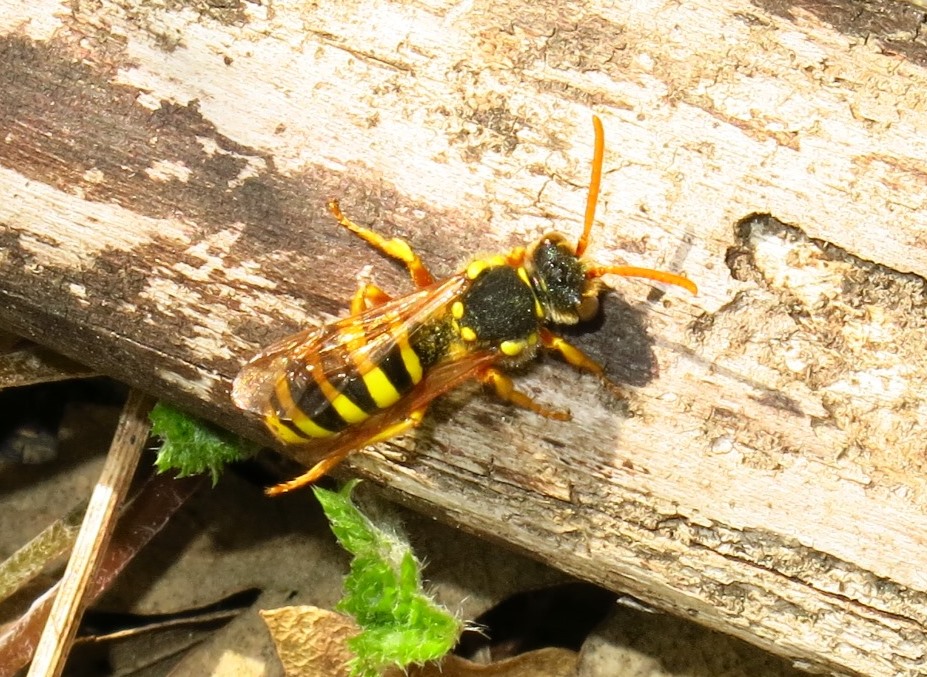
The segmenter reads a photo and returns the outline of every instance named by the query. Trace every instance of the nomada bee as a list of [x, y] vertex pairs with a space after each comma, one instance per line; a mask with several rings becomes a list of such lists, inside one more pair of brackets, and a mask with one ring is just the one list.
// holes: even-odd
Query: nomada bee
[[558, 233], [548, 233], [527, 247], [516, 247], [507, 253], [472, 260], [461, 272], [437, 281], [404, 239], [388, 239], [347, 219], [335, 200], [328, 205], [338, 223], [386, 255], [405, 263], [417, 290], [395, 299], [373, 284], [362, 285], [352, 302], [350, 316], [278, 341], [248, 362], [234, 380], [232, 397], [237, 407], [260, 416], [273, 436], [286, 445], [308, 445], [322, 458], [302, 476], [267, 490], [272, 496], [312, 483], [356, 450], [391, 438], [419, 425], [432, 400], [471, 378], [492, 387], [501, 399], [555, 420], [569, 420], [569, 412], [547, 407], [516, 388], [504, 370], [530, 360], [540, 348], [558, 353], [574, 368], [601, 375], [603, 367], [556, 333], [555, 327], [589, 320], [597, 313], [603, 275], [640, 276], [697, 292], [695, 284], [682, 275], [631, 266], [603, 266], [584, 259], [594, 220], [604, 153], [604, 133], [600, 119], [594, 115], [595, 149], [582, 235], [574, 246]]

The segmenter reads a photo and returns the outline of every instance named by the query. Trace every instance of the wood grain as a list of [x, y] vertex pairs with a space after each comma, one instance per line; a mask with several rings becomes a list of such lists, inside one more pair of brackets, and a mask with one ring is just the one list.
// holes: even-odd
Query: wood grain
[[228, 385], [242, 361], [275, 338], [343, 313], [360, 274], [397, 293], [410, 288], [402, 271], [338, 229], [324, 208], [336, 196], [351, 218], [410, 240], [437, 273], [447, 274], [475, 253], [506, 249], [552, 229], [578, 234], [591, 155], [591, 113], [602, 116], [607, 136], [606, 170], [592, 257], [685, 272], [701, 285], [698, 298], [617, 279], [600, 324], [575, 340], [606, 364], [614, 389], [546, 359], [519, 380], [542, 400], [572, 409], [575, 420], [565, 425], [518, 413], [468, 388], [437, 405], [419, 433], [355, 458], [351, 466], [414, 507], [524, 550], [565, 570], [751, 641], [814, 669], [866, 675], [921, 675], [927, 656], [927, 577], [925, 346], [927, 251], [927, 85], [920, 8], [777, 2], [581, 3], [334, 1], [140, 7], [105, 1], [65, 8], [50, 2], [4, 12], [0, 26], [0, 323], [107, 374], [254, 437], [261, 432], [228, 402]]

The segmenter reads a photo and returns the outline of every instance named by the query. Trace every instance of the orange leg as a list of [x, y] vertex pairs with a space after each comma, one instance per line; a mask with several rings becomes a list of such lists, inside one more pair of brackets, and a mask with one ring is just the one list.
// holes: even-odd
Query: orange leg
[[378, 432], [362, 444], [362, 446], [367, 446], [388, 440], [420, 425], [424, 417], [427, 407], [421, 407], [410, 412], [405, 418], [390, 425]]
[[343, 214], [337, 201], [331, 201], [328, 206], [331, 212], [341, 225], [349, 230], [386, 255], [403, 262], [406, 266], [414, 283], [419, 287], [425, 287], [430, 285], [434, 282], [434, 278], [423, 262], [406, 241], [399, 238], [387, 239], [370, 229], [361, 226], [351, 221]]
[[528, 395], [516, 389], [511, 379], [499, 370], [492, 368], [487, 368], [479, 374], [479, 378], [482, 383], [493, 387], [498, 397], [517, 406], [530, 410], [542, 416], [559, 421], [566, 421], [572, 418], [570, 413], [564, 410], [554, 409], [538, 403]]
[[352, 300], [350, 310], [351, 316], [356, 316], [368, 309], [390, 301], [392, 297], [377, 286], [371, 283], [364, 283], [355, 294]]
[[540, 333], [541, 344], [545, 348], [559, 353], [567, 363], [578, 369], [590, 372], [597, 375], [602, 375], [604, 371], [603, 367], [597, 362], [584, 353], [582, 350], [571, 344], [563, 338], [553, 333], [546, 329], [542, 329]]
[[305, 473], [289, 481], [268, 488], [265, 493], [269, 496], [276, 496], [314, 483], [334, 468], [353, 452], [402, 434], [412, 428], [419, 426], [427, 409], [423, 407], [412, 411], [403, 419], [392, 424], [368, 437], [356, 443], [349, 443], [332, 451]]
[[526, 256], [526, 251], [525, 247], [520, 246], [515, 248], [505, 255], [508, 266], [509, 265], [516, 268], [520, 266], [524, 263]]

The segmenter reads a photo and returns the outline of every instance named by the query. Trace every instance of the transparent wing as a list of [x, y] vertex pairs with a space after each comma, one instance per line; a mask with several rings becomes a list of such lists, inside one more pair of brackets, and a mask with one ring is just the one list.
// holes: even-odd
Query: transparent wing
[[[362, 313], [292, 335], [273, 344], [249, 361], [236, 376], [232, 389], [232, 399], [239, 409], [263, 416], [271, 406], [272, 397], [280, 382], [312, 384], [314, 379], [308, 378], [314, 365], [320, 365], [326, 376], [335, 379], [346, 370], [362, 363], [377, 365], [395, 345], [398, 337], [407, 336], [411, 330], [441, 313], [459, 296], [469, 282], [465, 275], [459, 274], [420, 290], [372, 308]], [[292, 392], [293, 399], [298, 401], [303, 393]]]

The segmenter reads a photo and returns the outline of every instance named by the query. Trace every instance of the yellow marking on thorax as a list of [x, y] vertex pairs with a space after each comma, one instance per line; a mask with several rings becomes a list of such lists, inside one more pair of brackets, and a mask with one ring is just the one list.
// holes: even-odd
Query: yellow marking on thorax
[[520, 265], [517, 269], [517, 273], [522, 282], [531, 290], [534, 301], [535, 316], [542, 319], [544, 316], [543, 308], [537, 296], [534, 292], [534, 289], [531, 283], [529, 275], [526, 268]]
[[521, 354], [530, 346], [536, 345], [538, 340], [538, 335], [534, 333], [523, 339], [502, 341], [499, 346], [501, 352], [505, 355], [510, 357], [514, 357]]
[[526, 249], [524, 246], [519, 246], [512, 249], [505, 257], [507, 265], [514, 266], [520, 266], [525, 259]]
[[499, 346], [502, 353], [507, 356], [513, 357], [523, 352], [526, 346], [525, 342], [521, 340], [505, 340]]
[[[334, 432], [320, 426], [310, 419], [296, 404], [293, 399], [288, 382], [284, 379], [280, 379], [276, 385], [275, 392], [283, 413], [301, 431], [311, 437], [327, 437], [332, 436]], [[285, 428], [276, 412], [271, 412], [266, 419], [267, 426], [276, 434], [279, 428]], [[294, 435], [293, 431], [288, 431], [290, 436]], [[280, 440], [287, 441], [281, 435]]]
[[473, 260], [467, 267], [466, 272], [467, 277], [472, 280], [477, 278], [487, 268], [507, 265], [507, 261], [505, 257], [499, 255], [495, 255], [482, 259]]

